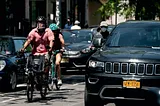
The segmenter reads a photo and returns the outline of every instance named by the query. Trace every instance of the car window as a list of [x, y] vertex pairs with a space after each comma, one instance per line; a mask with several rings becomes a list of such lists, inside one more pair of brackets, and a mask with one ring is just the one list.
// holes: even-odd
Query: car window
[[109, 25], [111, 26], [108, 26], [107, 30], [108, 30], [110, 34], [111, 32], [114, 28], [115, 26], [114, 25]]
[[[22, 47], [23, 49], [23, 46], [26, 40], [24, 39], [14, 39], [13, 41], [15, 45], [15, 51], [19, 51]], [[26, 52], [31, 52], [32, 48], [30, 44], [26, 49]]]
[[117, 29], [112, 32], [112, 35], [109, 41], [107, 41], [107, 44], [109, 44], [109, 46], [152, 46], [150, 47], [155, 46], [160, 46], [160, 28], [158, 27], [153, 27], [155, 28], [149, 27], [145, 27], [141, 28], [139, 27], [137, 28], [115, 28]]
[[70, 43], [71, 41], [70, 37], [72, 34], [72, 32], [66, 31], [62, 31], [63, 37], [65, 41], [65, 43]]
[[15, 51], [14, 50], [13, 42], [11, 42], [11, 39], [7, 38], [0, 38], [0, 54], [11, 54]]
[[84, 30], [85, 31], [79, 30], [75, 30], [73, 31], [67, 31], [69, 32], [66, 31], [62, 32], [64, 37], [65, 43], [80, 43], [87, 42], [91, 42], [92, 38], [92, 34], [91, 30], [86, 31]]

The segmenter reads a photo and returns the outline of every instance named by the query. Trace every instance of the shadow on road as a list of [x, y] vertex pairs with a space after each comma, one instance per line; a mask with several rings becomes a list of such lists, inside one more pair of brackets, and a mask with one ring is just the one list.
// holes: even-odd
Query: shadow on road
[[73, 84], [80, 83], [85, 81], [85, 77], [82, 75], [74, 75], [70, 76], [61, 78], [63, 79], [63, 83], [66, 84]]
[[7, 93], [12, 92], [16, 92], [24, 90], [26, 90], [26, 86], [22, 86], [24, 87], [18, 87], [14, 90], [2, 89], [1, 87], [0, 92], [1, 93]]

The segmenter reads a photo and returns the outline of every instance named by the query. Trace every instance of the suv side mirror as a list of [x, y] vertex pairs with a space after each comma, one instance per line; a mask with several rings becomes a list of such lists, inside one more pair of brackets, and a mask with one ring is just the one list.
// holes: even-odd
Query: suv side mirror
[[93, 42], [94, 47], [98, 48], [102, 47], [102, 38], [95, 38], [94, 37]]

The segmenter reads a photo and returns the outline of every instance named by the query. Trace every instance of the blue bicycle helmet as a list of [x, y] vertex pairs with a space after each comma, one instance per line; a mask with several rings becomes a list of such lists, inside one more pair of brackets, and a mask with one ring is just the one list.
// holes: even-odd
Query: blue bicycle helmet
[[59, 29], [57, 25], [54, 23], [53, 23], [49, 25], [49, 28], [53, 31], [54, 31]]

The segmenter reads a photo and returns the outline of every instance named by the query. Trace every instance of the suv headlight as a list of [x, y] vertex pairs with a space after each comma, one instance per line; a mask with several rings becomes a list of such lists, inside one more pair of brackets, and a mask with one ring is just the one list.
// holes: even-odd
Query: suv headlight
[[0, 60], [0, 71], [1, 71], [5, 68], [6, 64], [7, 63], [3, 60]]
[[84, 53], [87, 53], [91, 51], [91, 49], [89, 48], [85, 48], [87, 49], [84, 49], [80, 52]]
[[104, 68], [104, 62], [96, 61], [94, 61], [90, 60], [89, 63], [89, 67], [96, 68], [96, 67], [100, 67]]

